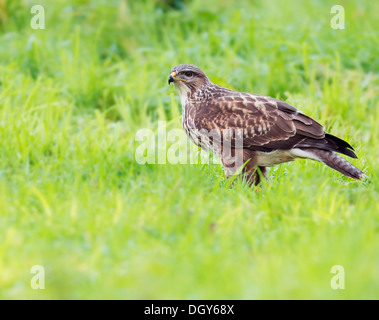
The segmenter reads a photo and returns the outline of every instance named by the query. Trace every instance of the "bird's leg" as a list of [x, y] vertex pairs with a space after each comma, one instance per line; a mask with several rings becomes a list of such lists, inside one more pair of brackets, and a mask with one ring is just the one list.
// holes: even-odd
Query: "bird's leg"
[[242, 172], [243, 175], [246, 180], [249, 184], [249, 186], [255, 186], [259, 185], [262, 181], [262, 177], [263, 178], [267, 180], [267, 168], [261, 166], [252, 168], [250, 167], [245, 166], [245, 167]]
[[257, 166], [257, 157], [255, 153], [250, 150], [246, 149], [244, 149], [243, 158], [244, 164], [245, 164], [242, 170], [242, 174], [250, 186], [256, 186], [260, 184], [262, 179], [260, 178], [264, 177], [266, 180], [267, 178], [267, 168], [262, 166]]
[[236, 157], [236, 153], [235, 149], [221, 145], [220, 151], [221, 158], [224, 168], [225, 173], [228, 180], [231, 176], [232, 176], [237, 174], [240, 169], [241, 165], [237, 160]]
[[[224, 167], [224, 171], [227, 179], [229, 180], [230, 178], [234, 179], [233, 176], [236, 177], [234, 176], [238, 175], [241, 170], [241, 166], [236, 165], [236, 161], [232, 157], [228, 157], [224, 156], [221, 159]], [[232, 186], [234, 185], [234, 181], [229, 185]]]
[[228, 161], [226, 161], [223, 157], [222, 162], [224, 167], [224, 171], [227, 179], [228, 179], [232, 176], [235, 175], [237, 170], [235, 169], [234, 164], [235, 163], [231, 163]]
[[[244, 150], [243, 155], [243, 167], [241, 173], [244, 179], [248, 182], [249, 186], [256, 186], [260, 184], [262, 180], [262, 177], [267, 180], [267, 168], [262, 166], [256, 166], [256, 158], [254, 154], [248, 150]], [[237, 165], [234, 150], [232, 150], [232, 157], [227, 157], [223, 155], [222, 160], [224, 166], [224, 170], [227, 178], [228, 179], [233, 175], [237, 174], [241, 167], [241, 165]]]

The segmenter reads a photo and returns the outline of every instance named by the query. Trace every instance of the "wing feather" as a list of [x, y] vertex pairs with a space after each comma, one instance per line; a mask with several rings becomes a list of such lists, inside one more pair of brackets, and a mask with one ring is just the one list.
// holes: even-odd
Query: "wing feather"
[[250, 148], [254, 150], [290, 149], [306, 138], [321, 139], [325, 138], [325, 133], [321, 125], [311, 118], [303, 114], [296, 108], [280, 100], [255, 94], [228, 91], [227, 94], [215, 97], [211, 100], [207, 100], [206, 104], [197, 107], [194, 120], [194, 124], [197, 130], [205, 129], [209, 131], [216, 129], [220, 130], [229, 129], [240, 129], [243, 133], [243, 140], [244, 148]]

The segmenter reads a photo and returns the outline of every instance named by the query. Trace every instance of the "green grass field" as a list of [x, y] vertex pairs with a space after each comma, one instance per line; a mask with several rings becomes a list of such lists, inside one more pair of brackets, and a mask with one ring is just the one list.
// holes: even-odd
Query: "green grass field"
[[[0, 0], [0, 299], [379, 299], [379, 41], [379, 3], [372, 1], [343, 1], [345, 12], [345, 30], [331, 29], [333, 1], [208, 1], [198, 0], [168, 1], [42, 0], [37, 3], [45, 8], [45, 30], [35, 30], [30, 26], [32, 1]], [[250, 188], [239, 178], [231, 189], [220, 165], [137, 164], [135, 133], [142, 128], [157, 130], [157, 121], [167, 121], [169, 128], [180, 128], [180, 102], [175, 89], [167, 84], [170, 68], [181, 63], [192, 63], [202, 68], [213, 82], [238, 90], [273, 96], [286, 101], [319, 121], [329, 132], [346, 140], [354, 146], [359, 159], [351, 161], [370, 177], [364, 182], [356, 182], [317, 162], [299, 160], [270, 169], [270, 182], [264, 184], [260, 192]], [[331, 289], [331, 269], [336, 264], [344, 267], [345, 289]], [[32, 289], [33, 265], [42, 265], [45, 271], [45, 289]]]

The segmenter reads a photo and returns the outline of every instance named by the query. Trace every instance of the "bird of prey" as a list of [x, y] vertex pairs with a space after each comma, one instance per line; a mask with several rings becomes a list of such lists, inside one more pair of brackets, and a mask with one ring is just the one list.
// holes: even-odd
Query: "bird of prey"
[[[261, 177], [267, 178], [267, 168], [285, 162], [291, 161], [297, 158], [312, 159], [323, 163], [348, 177], [360, 180], [367, 177], [362, 171], [336, 153], [340, 153], [353, 158], [357, 158], [350, 144], [330, 134], [324, 132], [323, 127], [313, 119], [287, 103], [277, 99], [257, 94], [234, 91], [212, 83], [201, 69], [194, 65], [182, 64], [172, 68], [169, 76], [168, 83], [173, 83], [179, 94], [182, 106], [182, 124], [186, 133], [195, 144], [213, 152], [220, 157], [223, 163], [226, 176], [241, 172], [246, 178], [250, 185], [258, 185], [261, 181]], [[241, 157], [240, 165], [236, 166], [237, 153]], [[231, 149], [229, 153], [224, 150], [227, 146]]]

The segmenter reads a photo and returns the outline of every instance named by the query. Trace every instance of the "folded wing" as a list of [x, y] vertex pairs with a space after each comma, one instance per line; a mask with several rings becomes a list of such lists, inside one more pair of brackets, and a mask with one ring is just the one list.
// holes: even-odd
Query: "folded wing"
[[[205, 104], [197, 107], [194, 116], [194, 124], [197, 130], [215, 130], [219, 131], [219, 135], [214, 138], [220, 142], [225, 141], [224, 130], [231, 129], [234, 131], [239, 130], [243, 138], [243, 148], [257, 151], [270, 152], [274, 150], [287, 150], [300, 147], [303, 148], [313, 148], [331, 151], [335, 151], [351, 157], [356, 158], [352, 147], [346, 142], [332, 135], [325, 133], [322, 126], [313, 119], [302, 113], [294, 107], [280, 100], [259, 95], [229, 91], [227, 94], [221, 95], [205, 102]], [[236, 137], [232, 134], [230, 137], [233, 143]]]

